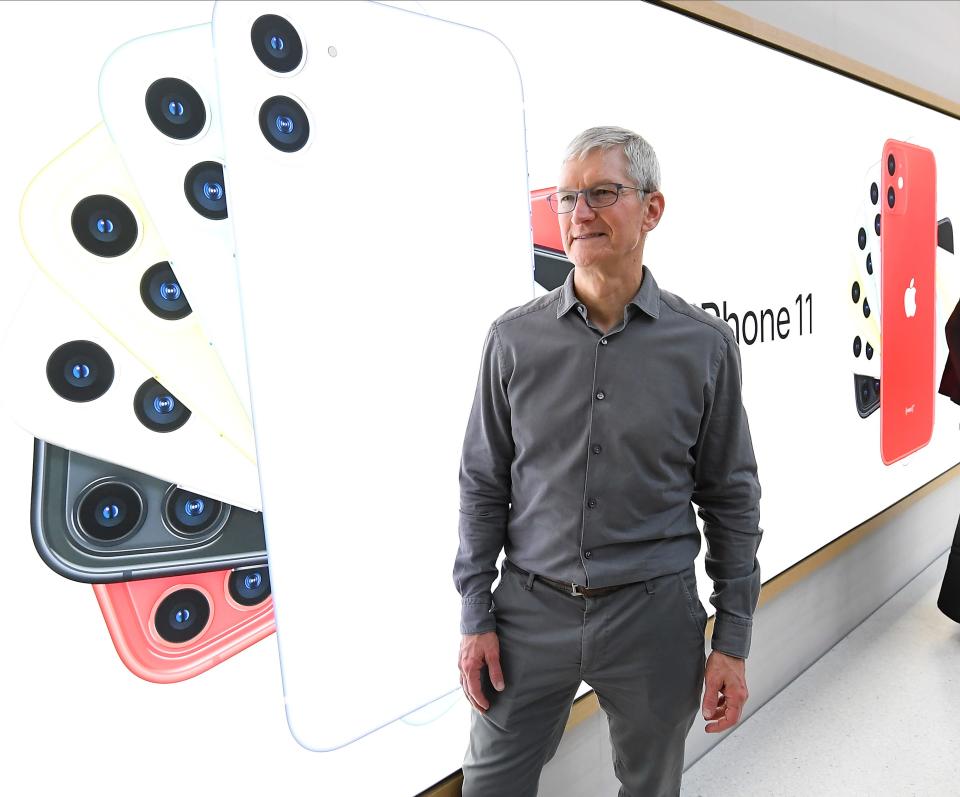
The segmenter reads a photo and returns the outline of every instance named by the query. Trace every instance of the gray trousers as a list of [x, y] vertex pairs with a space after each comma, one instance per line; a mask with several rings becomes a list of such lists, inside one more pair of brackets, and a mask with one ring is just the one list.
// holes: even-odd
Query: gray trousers
[[575, 694], [582, 680], [592, 686], [608, 719], [615, 773], [622, 784], [618, 797], [654, 797], [679, 794], [686, 737], [698, 713], [704, 680], [706, 612], [697, 595], [695, 571], [692, 564], [687, 570], [625, 587], [596, 599], [569, 595], [505, 568], [493, 596], [505, 686], [504, 692], [496, 692], [485, 673], [481, 681], [491, 707], [485, 714], [472, 711], [470, 740], [464, 762], [463, 797], [533, 797], [537, 792], [541, 769], [558, 748]]

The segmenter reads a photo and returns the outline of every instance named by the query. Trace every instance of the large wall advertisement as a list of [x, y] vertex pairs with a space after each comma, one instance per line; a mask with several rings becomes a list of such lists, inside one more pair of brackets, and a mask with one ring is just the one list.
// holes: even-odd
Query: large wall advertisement
[[[66, 791], [168, 793], [240, 788], [280, 794], [416, 794], [461, 766], [470, 711], [457, 686], [458, 600], [450, 578], [456, 542], [456, 466], [486, 326], [502, 311], [555, 288], [569, 269], [543, 198], [556, 183], [562, 152], [575, 133], [600, 123], [634, 128], [651, 142], [660, 160], [667, 211], [646, 244], [645, 259], [660, 285], [730, 323], [740, 344], [744, 395], [761, 477], [761, 577], [766, 581], [958, 464], [960, 407], [937, 391], [949, 354], [942, 328], [960, 299], [951, 219], [960, 219], [958, 120], [647, 3], [469, 3], [423, 0], [367, 10], [276, 3], [194, 4], [8, 6], [20, 35], [0, 55], [14, 114], [4, 133], [0, 234], [4, 253], [2, 499], [8, 530], [3, 744], [8, 782]], [[375, 225], [376, 234], [352, 243], [377, 256], [350, 296], [341, 275], [313, 271], [284, 286], [286, 315], [264, 316], [244, 254], [261, 262], [278, 246], [272, 273], [291, 276], [285, 245], [301, 253], [314, 236], [306, 203], [323, 173], [340, 188], [316, 198], [316, 231], [352, 199], [349, 168], [316, 144], [325, 134], [345, 148], [377, 145], [398, 161], [423, 146], [417, 169], [445, 188], [432, 206], [417, 186], [375, 193], [378, 202], [341, 222]], [[401, 365], [402, 344], [374, 370], [350, 365], [385, 331], [362, 303], [390, 297], [409, 309], [422, 289], [435, 301], [478, 283], [466, 309], [420, 310], [404, 329], [425, 338], [439, 332], [432, 351], [445, 358], [446, 384], [432, 387]], [[285, 379], [283, 364], [319, 352], [341, 371], [332, 386], [318, 365], [285, 418], [304, 435], [268, 452], [248, 421], [276, 398], [256, 376]], [[252, 358], [249, 393], [240, 321], [262, 328], [302, 330], [311, 296], [347, 348], [314, 350], [302, 335]], [[404, 107], [426, 116], [459, 113], [463, 140], [431, 142], [411, 136], [395, 154]], [[311, 405], [330, 413], [346, 397], [371, 414], [366, 439], [349, 414], [328, 425], [322, 454]], [[280, 505], [284, 458], [314, 486], [291, 516]], [[332, 113], [388, 82], [377, 59], [391, 60], [395, 86], [380, 108], [357, 105], [351, 122]], [[458, 272], [416, 286], [417, 268], [440, 241]], [[320, 67], [361, 76], [321, 101]], [[404, 85], [401, 77], [442, 51], [447, 72]], [[338, 556], [366, 553], [372, 562], [346, 582]], [[711, 590], [702, 549], [695, 565], [705, 607]], [[302, 519], [309, 540], [278, 527], [285, 516]], [[297, 38], [268, 19], [267, 13], [297, 19]], [[418, 450], [429, 424], [446, 442]], [[253, 173], [265, 163], [281, 176], [275, 184]], [[341, 243], [317, 242], [321, 253], [350, 253]], [[493, 269], [489, 246], [502, 246], [507, 258]], [[424, 238], [447, 218], [450, 238]], [[382, 468], [410, 465], [388, 484]], [[469, 123], [470, 105], [491, 127]], [[389, 432], [391, 412], [410, 420]]]

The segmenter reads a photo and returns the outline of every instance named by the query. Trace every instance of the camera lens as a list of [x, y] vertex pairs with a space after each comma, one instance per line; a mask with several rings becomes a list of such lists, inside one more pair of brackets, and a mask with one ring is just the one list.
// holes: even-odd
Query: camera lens
[[866, 246], [867, 238], [865, 230], [862, 226], [858, 232], [858, 245], [861, 250], [864, 250]]
[[859, 302], [861, 292], [859, 284], [857, 281], [854, 281], [852, 285], [851, 296], [852, 294], [852, 301], [855, 303]]
[[170, 643], [183, 643], [195, 638], [205, 629], [210, 617], [210, 605], [205, 596], [196, 589], [186, 588], [175, 591], [164, 598], [157, 608], [154, 618], [155, 629], [161, 638]]
[[85, 402], [94, 400], [105, 394], [112, 384], [114, 377], [114, 368], [111, 358], [103, 348], [90, 341], [78, 340], [66, 343], [55, 349], [48, 359], [46, 367], [46, 376], [51, 387], [61, 398], [76, 402]]
[[878, 186], [876, 182], [872, 182], [870, 188], [870, 194], [871, 204], [876, 205], [878, 201], [879, 197], [879, 190]]
[[141, 298], [146, 306], [152, 313], [165, 320], [175, 320], [183, 318], [191, 313], [191, 308], [185, 295], [168, 261], [162, 261], [151, 266], [144, 274], [141, 280], [140, 289]]
[[229, 576], [228, 587], [231, 598], [237, 603], [244, 606], [253, 606], [262, 602], [271, 594], [271, 588], [268, 568], [265, 566], [256, 568], [233, 571]]
[[874, 352], [872, 345], [868, 342], [865, 347], [865, 354], [867, 359], [870, 360], [872, 359]]
[[216, 527], [225, 516], [225, 506], [219, 501], [179, 488], [174, 488], [167, 496], [164, 505], [164, 517], [169, 526], [176, 532], [183, 535], [194, 537], [205, 533]]
[[136, 242], [138, 235], [138, 226], [132, 211], [121, 201], [115, 197], [107, 195], [93, 195], [85, 198], [76, 205], [71, 215], [71, 224], [75, 237], [82, 247], [93, 254], [105, 258], [116, 257], [129, 251]]
[[860, 337], [856, 336], [853, 342], [853, 350], [855, 358], [860, 356], [862, 343]]
[[890, 176], [894, 175], [896, 168], [895, 159], [892, 153], [888, 155], [887, 164], [887, 169]]
[[261, 107], [259, 117], [261, 131], [271, 145], [284, 152], [294, 152], [302, 148], [307, 142], [309, 134], [309, 124], [305, 111], [296, 101], [284, 96], [274, 96], [265, 101]]
[[875, 394], [879, 394], [880, 390], [880, 380], [876, 378], [874, 378], [873, 382], [873, 386]]
[[887, 194], [887, 198], [888, 206], [892, 209], [895, 203], [895, 192], [893, 186], [889, 186]]
[[861, 402], [864, 405], [868, 405], [870, 398], [870, 392], [869, 383], [862, 381], [859, 386]]
[[206, 111], [201, 97], [191, 85], [180, 79], [168, 77], [154, 81], [147, 90], [145, 97], [146, 111], [151, 121], [160, 132], [173, 139], [184, 140], [192, 138], [202, 131], [206, 122]]
[[302, 42], [296, 30], [291, 23], [282, 17], [270, 14], [259, 17], [254, 23], [251, 30], [251, 42], [255, 53], [260, 61], [268, 68], [276, 72], [283, 73], [291, 72], [299, 66], [303, 56]]
[[866, 270], [869, 276], [873, 274], [873, 270], [872, 257], [868, 252], [866, 260]]
[[88, 536], [100, 542], [113, 542], [125, 536], [137, 527], [143, 514], [143, 503], [138, 492], [130, 485], [118, 482], [106, 482], [98, 485], [84, 494], [80, 499], [77, 506], [77, 522], [81, 531]]
[[866, 298], [864, 298], [862, 306], [863, 314], [865, 318], [869, 318], [871, 311], [870, 307]]
[[154, 431], [161, 432], [167, 432], [174, 431], [184, 425], [191, 415], [191, 411], [156, 380], [151, 378], [142, 384], [135, 395], [134, 408], [137, 417], [144, 426]]
[[213, 161], [205, 161], [195, 165], [187, 172], [184, 182], [184, 191], [189, 204], [201, 215], [209, 219], [218, 220], [227, 218], [227, 206], [223, 168], [221, 164]]

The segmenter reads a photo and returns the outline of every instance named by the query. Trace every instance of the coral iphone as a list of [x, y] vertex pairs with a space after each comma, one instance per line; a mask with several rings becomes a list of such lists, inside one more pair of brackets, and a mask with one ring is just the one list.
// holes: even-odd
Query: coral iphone
[[[288, 721], [300, 744], [318, 750], [340, 747], [459, 688], [449, 661], [458, 644], [459, 602], [449, 583], [450, 523], [459, 511], [456, 484], [464, 426], [476, 387], [476, 355], [494, 318], [534, 296], [522, 91], [516, 63], [501, 41], [485, 32], [377, 3], [221, 2], [214, 9], [213, 34], [224, 146], [226, 187], [234, 230], [250, 384]], [[404, 650], [409, 644], [409, 624], [385, 619], [385, 606], [396, 606], [398, 578], [405, 606], [416, 612], [418, 655], [393, 658], [390, 679], [381, 678], [382, 650]], [[349, 638], [349, 654], [331, 656], [331, 648]], [[317, 451], [307, 468], [296, 454], [301, 450]], [[330, 611], [330, 595], [351, 595]]]
[[881, 456], [885, 464], [890, 464], [925, 446], [933, 434], [935, 378], [935, 263], [937, 240], [936, 205], [936, 167], [933, 153], [927, 148], [889, 139], [883, 147], [881, 194], [881, 331], [882, 343], [880, 399], [881, 427]]
[[226, 570], [111, 584], [98, 584], [93, 587], [116, 650], [126, 667], [140, 678], [157, 683], [184, 681], [201, 673], [275, 632], [269, 573], [266, 565], [253, 568]]

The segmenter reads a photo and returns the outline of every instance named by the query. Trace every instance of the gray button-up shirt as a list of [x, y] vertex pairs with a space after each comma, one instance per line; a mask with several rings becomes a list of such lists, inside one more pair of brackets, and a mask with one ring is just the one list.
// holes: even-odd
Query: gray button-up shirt
[[537, 575], [589, 587], [623, 584], [681, 571], [694, 562], [701, 545], [692, 502], [698, 505], [707, 541], [706, 569], [715, 586], [709, 601], [717, 608], [711, 647], [734, 656], [747, 657], [761, 581], [756, 554], [762, 532], [758, 527], [760, 488], [747, 417], [741, 400], [741, 366], [738, 346], [728, 324], [660, 288], [645, 266], [640, 289], [624, 310], [623, 321], [605, 334], [589, 320], [573, 289], [573, 268], [562, 287], [501, 315], [490, 327], [483, 349], [479, 378], [464, 440], [460, 472], [460, 544], [453, 576], [462, 598], [461, 634], [496, 630], [495, 613], [491, 611], [491, 588], [501, 547], [512, 562]]

